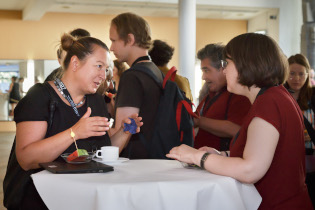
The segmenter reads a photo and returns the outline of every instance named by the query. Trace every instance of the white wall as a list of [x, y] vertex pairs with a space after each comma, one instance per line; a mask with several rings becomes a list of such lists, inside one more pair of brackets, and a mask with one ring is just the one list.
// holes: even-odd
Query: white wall
[[224, 6], [247, 7], [270, 8], [279, 9], [279, 35], [278, 42], [281, 48], [287, 56], [300, 52], [300, 41], [301, 27], [303, 22], [302, 13], [302, 0], [237, 0], [239, 1], [233, 0], [197, 0], [197, 4], [213, 5], [218, 6]]

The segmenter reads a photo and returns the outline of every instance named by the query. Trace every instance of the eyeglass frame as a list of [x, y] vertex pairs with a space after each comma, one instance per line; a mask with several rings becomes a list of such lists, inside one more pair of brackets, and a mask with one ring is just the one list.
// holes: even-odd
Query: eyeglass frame
[[[300, 72], [298, 73], [290, 71], [289, 74], [289, 78], [292, 78], [290, 79], [298, 77], [302, 79], [308, 78], [307, 77], [308, 73], [299, 74], [302, 72]], [[291, 75], [292, 72], [293, 75]]]
[[220, 60], [220, 64], [221, 68], [225, 69], [227, 67], [228, 63], [226, 60]]

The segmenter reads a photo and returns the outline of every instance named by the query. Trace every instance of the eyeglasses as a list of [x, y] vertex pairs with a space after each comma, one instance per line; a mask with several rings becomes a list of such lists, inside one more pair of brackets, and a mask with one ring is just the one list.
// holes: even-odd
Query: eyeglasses
[[221, 67], [224, 69], [227, 67], [228, 63], [227, 61], [223, 60], [221, 60]]
[[305, 79], [305, 77], [309, 74], [307, 73], [301, 72], [295, 73], [297, 72], [291, 72], [293, 71], [289, 72], [289, 78], [292, 78], [290, 79], [297, 77], [302, 78], [300, 79]]

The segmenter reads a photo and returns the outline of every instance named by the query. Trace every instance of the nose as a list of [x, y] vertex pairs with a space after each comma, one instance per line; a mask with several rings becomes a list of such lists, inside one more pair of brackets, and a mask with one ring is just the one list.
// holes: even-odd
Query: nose
[[110, 51], [113, 51], [113, 44], [111, 44], [110, 49]]
[[100, 78], [103, 80], [107, 79], [106, 78], [106, 73], [107, 69], [100, 71]]
[[205, 80], [205, 74], [206, 73], [202, 72], [202, 80]]
[[226, 68], [223, 68], [223, 74], [226, 75]]

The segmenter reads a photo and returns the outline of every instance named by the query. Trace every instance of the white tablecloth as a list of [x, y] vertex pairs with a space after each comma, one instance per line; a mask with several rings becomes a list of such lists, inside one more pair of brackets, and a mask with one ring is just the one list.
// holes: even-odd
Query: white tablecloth
[[130, 209], [137, 210], [207, 210], [225, 210], [232, 210], [257, 209], [261, 202], [261, 198], [255, 187], [249, 184], [243, 184], [231, 178], [212, 174], [203, 170], [183, 168], [179, 162], [174, 160], [131, 160], [114, 166], [114, 172], [90, 174], [53, 174], [47, 171], [43, 171], [32, 175], [33, 180], [38, 191], [43, 200], [49, 209], [54, 210], [67, 210], [71, 209], [82, 210], [102, 209], [111, 210], [126, 210]]

